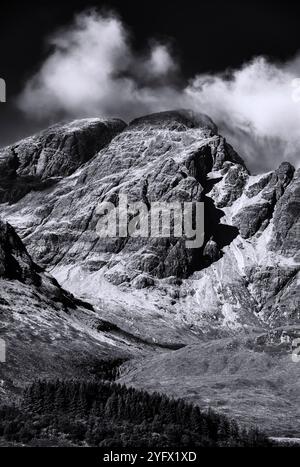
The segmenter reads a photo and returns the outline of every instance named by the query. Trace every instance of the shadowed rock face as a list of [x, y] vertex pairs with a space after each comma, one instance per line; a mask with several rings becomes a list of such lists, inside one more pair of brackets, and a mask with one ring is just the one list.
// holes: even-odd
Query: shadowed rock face
[[[0, 280], [18, 282], [21, 289], [23, 283], [36, 288], [51, 300], [58, 302], [63, 306], [74, 308], [79, 305], [85, 305], [84, 303], [74, 297], [68, 292], [62, 289], [55, 279], [44, 271], [41, 267], [34, 263], [18, 235], [10, 224], [3, 222], [0, 218]], [[89, 309], [93, 308], [86, 304]]]
[[[241, 159], [223, 137], [218, 135], [216, 125], [206, 116], [181, 110], [155, 114], [136, 119], [127, 126], [117, 121], [118, 134], [92, 158], [83, 156], [79, 159], [87, 162], [52, 186], [28, 194], [11, 206], [2, 205], [2, 213], [18, 230], [34, 260], [49, 270], [65, 288], [101, 306], [108, 302], [112, 320], [137, 332], [148, 333], [155, 338], [155, 330], [145, 317], [144, 309], [149, 310], [150, 315], [160, 313], [173, 330], [174, 315], [179, 326], [192, 326], [195, 331], [207, 332], [213, 329], [223, 330], [266, 325], [287, 324], [298, 320], [299, 298], [296, 294], [289, 302], [289, 310], [280, 318], [280, 311], [287, 299], [287, 289], [294, 287], [299, 267], [299, 238], [296, 234], [299, 220], [298, 176], [290, 164], [284, 162], [276, 171], [252, 177]], [[118, 194], [127, 194], [129, 203], [142, 201], [149, 207], [154, 202], [205, 202], [205, 234], [203, 247], [196, 249], [186, 248], [185, 238], [100, 238], [95, 230], [100, 217], [97, 207], [100, 202], [108, 201], [118, 205]], [[77, 121], [66, 126], [80, 132], [86, 132], [86, 121]], [[65, 129], [57, 127], [54, 139], [59, 147], [64, 139]], [[28, 154], [34, 154], [26, 141], [27, 167], [36, 167]], [[128, 309], [141, 320], [138, 326], [125, 314]], [[125, 313], [117, 311], [120, 303]], [[177, 279], [165, 284], [169, 277]], [[72, 151], [67, 158], [75, 157]]]
[[[258, 204], [254, 203], [244, 208], [234, 219], [235, 223], [239, 228], [242, 238], [248, 238], [254, 235], [261, 227], [263, 228], [267, 226], [272, 217], [275, 206], [282, 196], [285, 190], [293, 178], [295, 170], [289, 163], [282, 163], [279, 167], [270, 177], [266, 185], [262, 185], [262, 189], [259, 191], [259, 183], [249, 189], [247, 196], [252, 198], [256, 195], [261, 195]], [[293, 221], [296, 221], [296, 214], [293, 218]], [[261, 182], [267, 181], [267, 177]]]
[[9, 224], [5, 223], [0, 220], [0, 278], [15, 279], [22, 281], [36, 282], [38, 278], [38, 273], [39, 269], [33, 262], [27, 252], [20, 239], [17, 235], [14, 230]]
[[296, 256], [299, 262], [299, 248], [300, 226], [300, 170], [298, 169], [295, 174], [293, 180], [289, 185], [276, 205], [274, 212], [274, 234], [270, 246], [273, 251], [280, 251], [285, 255], [289, 257]]

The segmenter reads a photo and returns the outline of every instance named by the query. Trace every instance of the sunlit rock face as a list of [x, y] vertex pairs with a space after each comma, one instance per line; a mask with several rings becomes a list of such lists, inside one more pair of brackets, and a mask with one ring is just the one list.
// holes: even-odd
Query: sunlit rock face
[[[252, 176], [239, 156], [219, 133], [214, 123], [205, 115], [180, 110], [155, 114], [139, 118], [127, 125], [118, 120], [98, 124], [84, 120], [71, 123], [67, 127], [85, 135], [85, 143], [89, 150], [69, 151], [70, 145], [64, 143], [65, 133], [59, 126], [51, 130], [56, 147], [63, 147], [58, 160], [67, 159], [69, 166], [52, 185], [40, 187], [29, 187], [14, 200], [10, 199], [10, 189], [5, 189], [10, 202], [1, 204], [0, 212], [17, 230], [35, 261], [50, 271], [63, 287], [104, 309], [111, 320], [129, 330], [158, 340], [164, 338], [188, 340], [192, 334], [237, 332], [241, 330], [295, 323], [299, 321], [299, 295], [297, 291], [297, 276], [299, 269], [299, 175], [289, 163], [283, 163], [274, 172]], [[142, 201], [147, 207], [156, 202], [203, 202], [205, 229], [203, 246], [188, 249], [184, 238], [98, 237], [97, 228], [100, 216], [98, 208], [100, 202], [111, 202], [117, 206], [120, 194], [127, 195], [129, 204]], [[20, 160], [27, 160], [26, 166], [37, 172], [33, 147], [36, 142], [29, 140], [19, 143]], [[55, 160], [46, 149], [47, 163], [39, 163], [39, 178], [43, 180], [54, 175]], [[110, 136], [104, 143], [97, 131], [103, 135], [103, 124], [110, 128]], [[98, 143], [100, 151], [94, 154]]]
[[0, 202], [15, 202], [31, 191], [44, 189], [54, 184], [60, 178], [72, 174], [77, 168], [90, 159], [101, 149], [110, 142], [113, 137], [125, 128], [125, 123], [117, 119], [106, 120], [96, 118], [92, 119], [76, 120], [67, 124], [55, 125], [36, 135], [25, 139], [0, 151]]

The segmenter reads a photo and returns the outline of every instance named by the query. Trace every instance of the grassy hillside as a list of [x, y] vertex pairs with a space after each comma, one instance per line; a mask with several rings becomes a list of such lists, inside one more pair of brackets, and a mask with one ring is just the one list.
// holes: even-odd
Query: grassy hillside
[[232, 416], [247, 426], [256, 425], [273, 435], [284, 436], [299, 436], [300, 430], [300, 364], [292, 361], [289, 345], [273, 342], [262, 336], [258, 338], [223, 339], [189, 346], [171, 353], [146, 358], [142, 361], [134, 360], [125, 364], [121, 381], [139, 388], [143, 388], [150, 391], [159, 391], [175, 397], [182, 397], [186, 401], [198, 404], [202, 409], [210, 406], [222, 413]]

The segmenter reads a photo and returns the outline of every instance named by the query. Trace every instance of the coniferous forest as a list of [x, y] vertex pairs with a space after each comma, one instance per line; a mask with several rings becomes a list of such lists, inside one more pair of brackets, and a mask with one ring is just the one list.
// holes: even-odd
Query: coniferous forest
[[0, 406], [0, 435], [3, 445], [52, 446], [82, 446], [138, 448], [165, 448], [191, 447], [195, 448], [217, 446], [268, 446], [269, 442], [265, 435], [256, 429], [244, 430], [234, 421], [211, 410], [204, 412], [197, 407], [180, 400], [171, 399], [164, 395], [157, 393], [152, 394], [110, 381], [56, 381], [38, 380], [26, 388], [21, 402], [17, 405]]

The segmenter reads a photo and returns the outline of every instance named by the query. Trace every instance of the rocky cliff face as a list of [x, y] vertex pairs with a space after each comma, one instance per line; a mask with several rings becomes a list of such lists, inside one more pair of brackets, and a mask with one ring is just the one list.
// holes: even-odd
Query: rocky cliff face
[[31, 259], [21, 241], [13, 229], [9, 224], [5, 223], [0, 220], [0, 279], [7, 279], [16, 280], [33, 284], [35, 283], [39, 283], [39, 274], [40, 269]]
[[0, 151], [0, 202], [11, 202], [18, 200], [31, 190], [41, 190], [55, 184], [60, 178], [71, 174], [81, 165], [90, 159], [101, 149], [110, 142], [113, 137], [125, 128], [125, 123], [118, 119], [104, 120], [95, 118], [82, 120], [60, 125], [55, 125], [37, 135], [30, 137]]
[[[110, 134], [111, 142], [91, 158], [93, 150], [77, 158], [70, 150], [70, 143], [65, 138], [66, 126], [51, 131], [52, 138], [43, 140], [43, 151], [48, 155], [53, 139], [60, 150], [58, 159], [47, 158], [48, 163], [39, 165], [39, 178], [44, 179], [53, 174], [51, 167], [58, 167], [63, 158], [62, 173], [64, 177], [52, 186], [30, 192], [14, 203], [1, 205], [2, 215], [18, 230], [34, 260], [49, 270], [65, 288], [105, 310], [108, 317], [128, 330], [161, 341], [165, 335], [174, 340], [181, 339], [187, 327], [193, 334], [269, 326], [294, 324], [299, 322], [299, 295], [297, 291], [299, 271], [299, 174], [289, 163], [283, 163], [273, 172], [252, 177], [241, 159], [223, 137], [218, 134], [216, 126], [208, 117], [185, 111], [178, 111], [151, 115], [135, 120], [126, 127], [119, 121], [107, 123], [101, 122], [100, 128], [114, 126]], [[202, 248], [188, 249], [182, 238], [99, 238], [96, 227], [99, 220], [98, 203], [108, 201], [117, 204], [119, 193], [127, 194], [129, 203], [143, 201], [149, 205], [157, 201], [203, 201], [205, 205], [205, 238]], [[66, 128], [76, 128], [79, 135], [78, 147], [83, 148], [92, 135], [94, 149], [99, 142], [95, 136], [95, 121], [70, 123]], [[18, 147], [26, 147], [26, 167], [36, 170], [35, 144], [29, 140]], [[75, 165], [89, 160], [73, 173]], [[164, 323], [161, 328], [156, 328], [159, 322]], [[135, 322], [137, 316], [140, 320], [138, 327]], [[11, 197], [9, 187], [6, 196]]]

